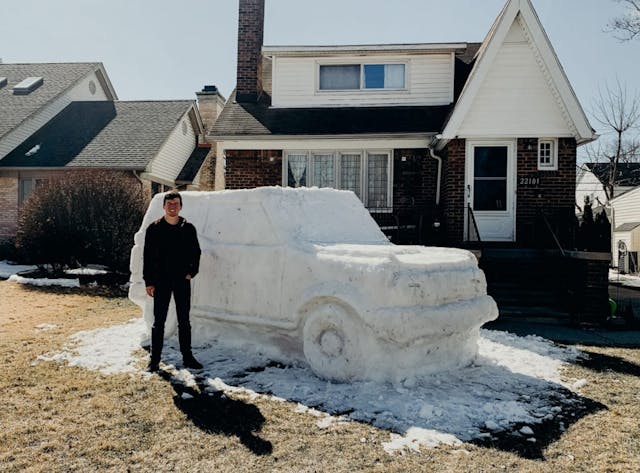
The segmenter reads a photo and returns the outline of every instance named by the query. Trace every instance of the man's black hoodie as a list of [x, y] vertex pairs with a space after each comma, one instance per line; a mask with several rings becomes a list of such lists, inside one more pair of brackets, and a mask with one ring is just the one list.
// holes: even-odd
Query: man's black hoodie
[[164, 217], [149, 225], [146, 231], [144, 250], [144, 257], [143, 276], [146, 286], [155, 286], [160, 282], [168, 282], [183, 279], [188, 275], [194, 276], [198, 273], [200, 256], [201, 252], [197, 237], [197, 233], [194, 226], [186, 221], [183, 217], [179, 217], [178, 223], [174, 225], [169, 224]]

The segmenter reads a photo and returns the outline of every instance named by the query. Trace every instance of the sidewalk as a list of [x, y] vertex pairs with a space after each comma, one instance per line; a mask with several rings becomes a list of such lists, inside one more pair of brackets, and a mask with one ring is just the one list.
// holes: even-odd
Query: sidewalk
[[520, 320], [513, 318], [495, 320], [485, 325], [484, 328], [506, 331], [520, 336], [535, 335], [551, 340], [557, 343], [572, 345], [578, 344], [583, 345], [617, 347], [640, 348], [640, 330], [618, 330], [596, 327], [578, 327], [534, 321]]

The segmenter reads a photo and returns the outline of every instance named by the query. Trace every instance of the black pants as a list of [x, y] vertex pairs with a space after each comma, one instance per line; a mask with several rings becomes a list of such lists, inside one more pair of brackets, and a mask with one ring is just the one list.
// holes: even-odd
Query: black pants
[[163, 344], [165, 324], [172, 293], [174, 298], [178, 323], [179, 343], [183, 357], [191, 355], [191, 327], [189, 318], [189, 314], [191, 301], [191, 287], [190, 280], [184, 279], [177, 279], [179, 280], [164, 281], [157, 284], [154, 291], [154, 322], [152, 328], [151, 361], [156, 363], [160, 361]]

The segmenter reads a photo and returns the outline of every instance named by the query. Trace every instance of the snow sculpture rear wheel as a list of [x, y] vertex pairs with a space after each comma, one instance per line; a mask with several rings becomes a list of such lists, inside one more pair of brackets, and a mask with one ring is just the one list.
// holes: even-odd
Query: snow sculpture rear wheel
[[314, 311], [307, 318], [303, 330], [303, 348], [306, 359], [314, 372], [321, 377], [338, 381], [348, 381], [360, 374], [362, 367], [362, 354], [360, 346], [360, 325], [355, 321], [355, 317], [338, 304], [331, 303], [323, 305]]

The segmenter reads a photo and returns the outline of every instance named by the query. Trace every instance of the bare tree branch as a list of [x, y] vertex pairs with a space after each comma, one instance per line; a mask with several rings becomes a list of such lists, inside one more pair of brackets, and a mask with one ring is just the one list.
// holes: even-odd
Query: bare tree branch
[[640, 39], [640, 0], [614, 0], [618, 3], [623, 3], [627, 8], [625, 12], [620, 16], [613, 18], [609, 23], [605, 31], [613, 33], [615, 37], [621, 41], [630, 41], [636, 39]]
[[[618, 164], [632, 162], [640, 160], [640, 137], [637, 131], [640, 124], [640, 98], [639, 94], [630, 95], [625, 86], [617, 79], [615, 86], [604, 85], [604, 89], [600, 88], [598, 96], [594, 101], [593, 117], [603, 128], [600, 139], [596, 142], [589, 145], [585, 150], [588, 161], [609, 163], [609, 171], [606, 181], [603, 186], [607, 198], [611, 199], [614, 195], [614, 186], [622, 184], [616, 180]], [[636, 1], [640, 4], [640, 0]]]

